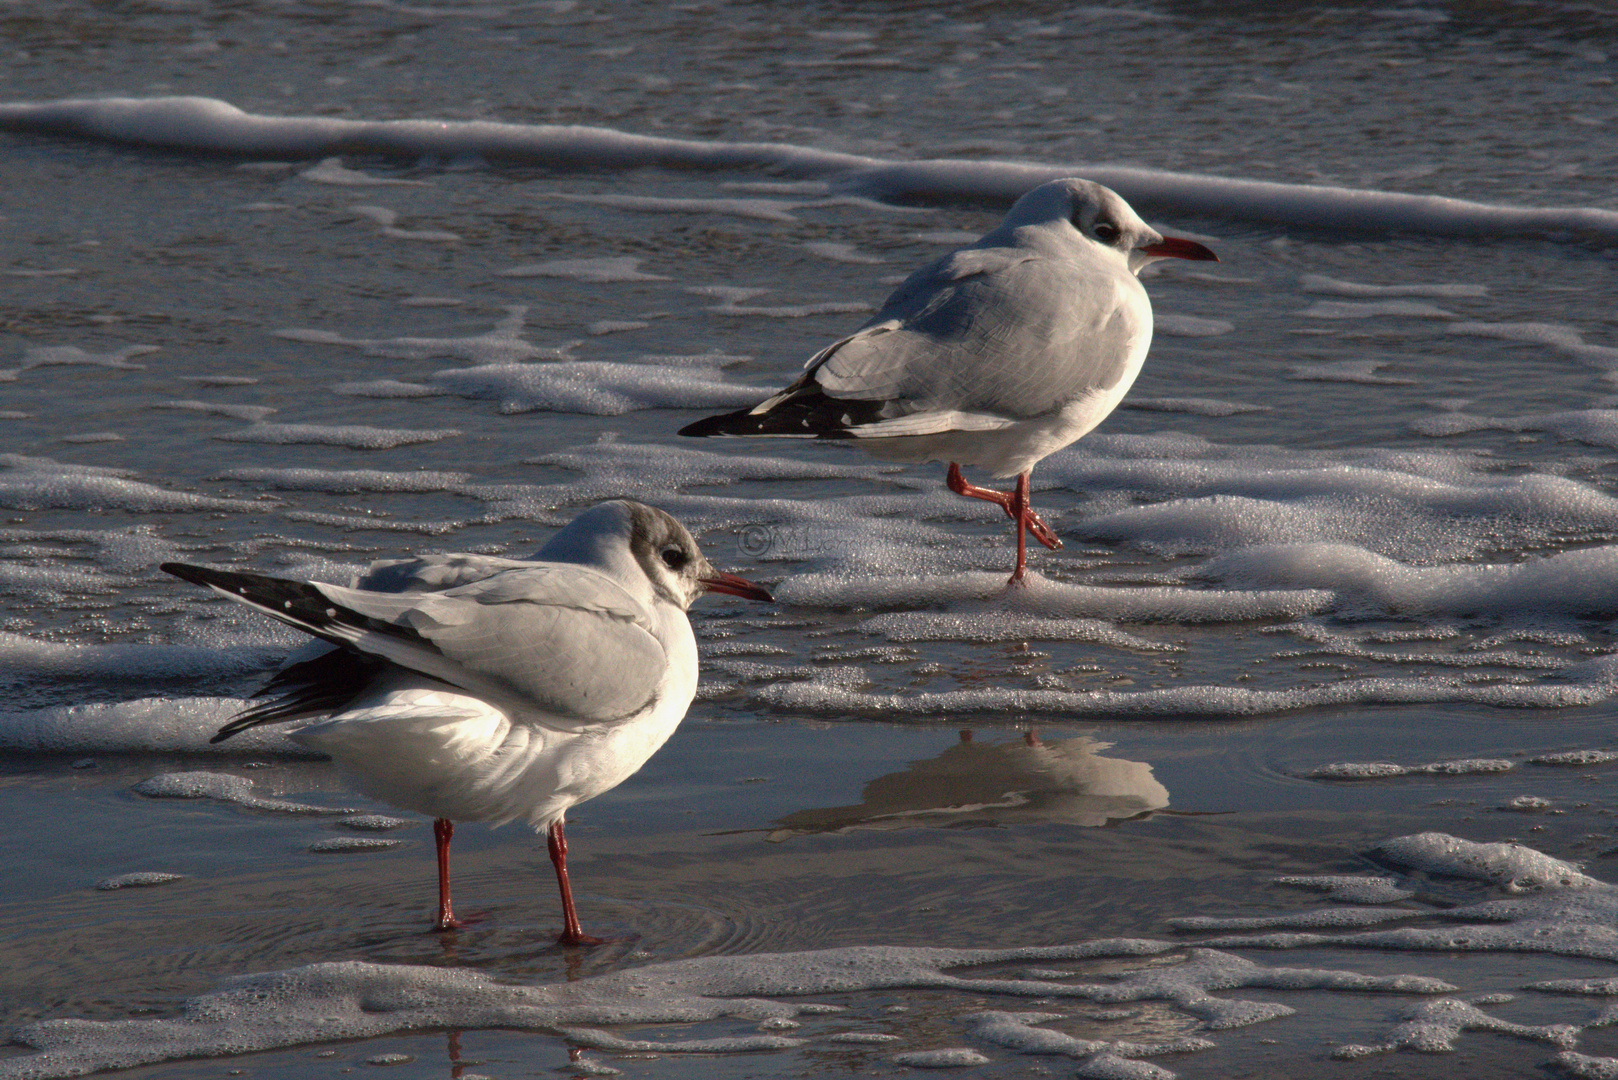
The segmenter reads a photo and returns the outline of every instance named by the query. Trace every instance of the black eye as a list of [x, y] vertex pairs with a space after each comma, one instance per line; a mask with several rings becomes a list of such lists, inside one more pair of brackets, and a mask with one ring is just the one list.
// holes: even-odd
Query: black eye
[[665, 565], [672, 570], [678, 570], [689, 562], [690, 557], [683, 549], [676, 545], [668, 545], [661, 550], [659, 554]]
[[1099, 222], [1093, 228], [1093, 235], [1102, 242], [1109, 245], [1115, 243], [1121, 235], [1120, 230], [1112, 224], [1104, 222]]

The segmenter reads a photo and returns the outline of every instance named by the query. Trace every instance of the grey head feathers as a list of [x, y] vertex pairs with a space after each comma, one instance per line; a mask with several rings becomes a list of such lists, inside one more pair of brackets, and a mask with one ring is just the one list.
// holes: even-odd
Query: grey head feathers
[[637, 577], [644, 579], [653, 595], [685, 610], [706, 590], [700, 579], [715, 572], [690, 532], [679, 522], [664, 511], [628, 499], [602, 502], [579, 516], [541, 548], [534, 558], [541, 561], [570, 562], [605, 570], [633, 592]]

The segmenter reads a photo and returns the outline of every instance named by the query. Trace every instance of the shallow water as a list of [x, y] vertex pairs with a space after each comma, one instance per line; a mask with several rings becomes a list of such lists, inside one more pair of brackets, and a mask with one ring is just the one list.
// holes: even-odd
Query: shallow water
[[[1432, 832], [1528, 847], [1612, 878], [1613, 571], [1618, 561], [1613, 25], [1580, 6], [1429, 5], [1366, 13], [1270, 6], [794, 11], [739, 4], [613, 10], [557, 5], [57, 9], [7, 17], [0, 262], [10, 300], [0, 338], [0, 796], [11, 822], [0, 1006], [5, 1021], [172, 1019], [230, 977], [340, 960], [480, 971], [515, 984], [605, 986], [590, 1027], [621, 1039], [698, 1040], [696, 1057], [583, 1035], [557, 1018], [528, 1031], [464, 1004], [326, 1046], [317, 1024], [247, 1056], [136, 1068], [155, 1075], [307, 1075], [405, 1053], [404, 1075], [533, 1075], [602, 1065], [650, 1078], [908, 1069], [903, 1053], [970, 1049], [972, 1076], [1111, 1067], [1077, 1044], [1042, 1057], [973, 1013], [1044, 1010], [1073, 1038], [1144, 1043], [1132, 1075], [1503, 1073], [1617, 1053], [1598, 998], [1528, 988], [1551, 979], [1608, 978], [1616, 952], [1521, 934], [1483, 949], [1356, 947], [1351, 931], [1287, 950], [1220, 944], [1221, 954], [1275, 967], [1447, 980], [1455, 997], [1519, 1025], [1575, 1024], [1566, 1039], [1473, 1030], [1436, 1057], [1407, 1048], [1341, 1062], [1333, 1051], [1389, 1040], [1421, 994], [1209, 982], [1211, 997], [1284, 1003], [1292, 1014], [1228, 1027], [1178, 991], [1117, 1006], [909, 979], [769, 1000], [843, 1006], [833, 1014], [631, 1020], [607, 977], [689, 958], [767, 956], [857, 946], [998, 949], [1148, 939], [1167, 952], [1086, 960], [1085, 976], [1150, 969], [1231, 932], [1172, 920], [1288, 918], [1347, 905], [1277, 877], [1386, 876], [1414, 896], [1358, 908], [1430, 929], [1455, 905], [1516, 896], [1510, 883], [1374, 854], [1389, 839]], [[270, 732], [209, 751], [205, 739], [295, 640], [158, 574], [169, 557], [341, 580], [371, 560], [423, 549], [528, 553], [584, 506], [618, 494], [658, 503], [691, 525], [716, 563], [773, 585], [778, 606], [707, 601], [695, 612], [705, 683], [682, 731], [639, 775], [569, 818], [586, 929], [626, 940], [583, 953], [548, 946], [558, 917], [543, 849], [518, 829], [457, 831], [457, 898], [485, 919], [445, 939], [425, 933], [432, 869], [424, 823], [356, 831], [337, 810], [383, 813]], [[1155, 346], [1131, 397], [1098, 431], [1035, 470], [1035, 501], [1069, 546], [1034, 553], [1032, 587], [1008, 596], [1009, 529], [942, 487], [942, 467], [894, 468], [834, 445], [681, 441], [672, 432], [699, 415], [751, 403], [862, 318], [909, 269], [989, 229], [1016, 191], [1069, 171], [1112, 183], [1159, 229], [1204, 240], [1222, 263], [1154, 266]], [[248, 801], [143, 797], [140, 782], [187, 771], [249, 779]], [[114, 1064], [123, 1029], [84, 1028], [86, 1061]], [[804, 1040], [750, 1051], [701, 1041], [740, 1035]], [[746, 998], [722, 977], [700, 975], [685, 992]], [[150, 887], [95, 888], [143, 871], [185, 875]], [[349, 125], [394, 120], [498, 121], [515, 127]], [[0, 1070], [54, 1069], [18, 1045]], [[898, 1036], [883, 1044], [835, 1041], [852, 1030]], [[312, 851], [345, 837], [397, 845]], [[1561, 921], [1606, 942], [1587, 912]]]

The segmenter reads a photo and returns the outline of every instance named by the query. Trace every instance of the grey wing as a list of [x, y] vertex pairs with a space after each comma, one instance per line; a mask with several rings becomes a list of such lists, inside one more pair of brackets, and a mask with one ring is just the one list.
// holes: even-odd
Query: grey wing
[[505, 570], [532, 565], [528, 562], [492, 556], [458, 553], [421, 555], [413, 558], [374, 561], [354, 583], [356, 588], [381, 592], [405, 592], [442, 591], [483, 579]]
[[829, 395], [842, 399], [889, 401], [881, 426], [896, 434], [926, 434], [926, 414], [937, 414], [942, 423], [933, 431], [955, 426], [948, 413], [1000, 417], [1007, 422], [1047, 414], [1090, 391], [1115, 386], [1150, 336], [1150, 309], [1134, 276], [1067, 260], [1053, 260], [1010, 249], [964, 250], [920, 271], [900, 287], [866, 328], [824, 351], [810, 376]]
[[530, 563], [445, 592], [384, 594], [324, 585], [314, 586], [331, 601], [367, 619], [344, 636], [352, 647], [462, 688], [505, 709], [553, 727], [571, 728], [626, 719], [652, 703], [667, 666], [667, 655], [641, 605], [607, 576], [579, 566]]

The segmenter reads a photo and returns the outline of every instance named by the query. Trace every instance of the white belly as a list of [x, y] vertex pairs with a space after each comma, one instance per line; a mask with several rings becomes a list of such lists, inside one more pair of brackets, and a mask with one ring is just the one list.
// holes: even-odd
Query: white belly
[[1030, 471], [1040, 460], [1078, 440], [1104, 420], [1115, 409], [1134, 382], [1133, 376], [1104, 391], [1094, 391], [1045, 416], [1011, 422], [1004, 427], [989, 430], [945, 431], [933, 434], [852, 440], [855, 445], [881, 459], [913, 463], [934, 461], [986, 468], [996, 477], [1011, 477]]
[[687, 664], [673, 664], [651, 707], [625, 720], [580, 727], [551, 726], [538, 716], [515, 719], [484, 701], [399, 669], [385, 676], [346, 712], [292, 732], [292, 740], [329, 755], [360, 792], [399, 808], [456, 821], [486, 821], [498, 824], [521, 819], [539, 830], [562, 818], [568, 807], [612, 789], [639, 769], [674, 732], [694, 696], [696, 678], [694, 640]]

